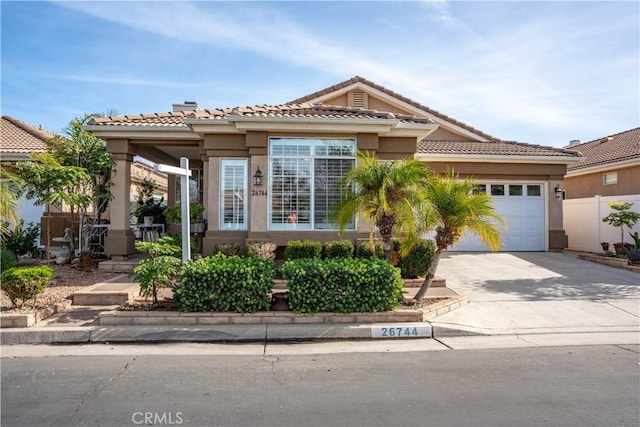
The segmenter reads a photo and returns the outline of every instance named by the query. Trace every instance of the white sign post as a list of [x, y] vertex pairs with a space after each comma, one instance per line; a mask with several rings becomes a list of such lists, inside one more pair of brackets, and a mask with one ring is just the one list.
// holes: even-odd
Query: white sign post
[[184, 264], [191, 259], [190, 250], [190, 213], [189, 180], [189, 176], [191, 176], [191, 172], [189, 168], [189, 160], [185, 157], [180, 157], [180, 167], [176, 167], [168, 165], [160, 164], [156, 165], [155, 169], [160, 172], [180, 176], [181, 188], [181, 215], [182, 219], [181, 223], [182, 239], [182, 260]]

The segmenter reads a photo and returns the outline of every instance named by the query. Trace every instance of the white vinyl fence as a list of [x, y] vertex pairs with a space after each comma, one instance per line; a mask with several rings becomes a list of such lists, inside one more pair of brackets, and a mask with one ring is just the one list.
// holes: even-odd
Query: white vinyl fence
[[[602, 218], [608, 215], [612, 210], [607, 203], [613, 200], [633, 203], [632, 210], [640, 213], [640, 195], [627, 195], [608, 197], [597, 196], [589, 198], [563, 200], [563, 223], [569, 242], [569, 249], [573, 250], [591, 252], [602, 252], [601, 242], [608, 242], [612, 250], [613, 243], [620, 242], [620, 229], [603, 222]], [[640, 221], [629, 231], [625, 226], [624, 241], [630, 243], [634, 242], [628, 233], [640, 232]]]

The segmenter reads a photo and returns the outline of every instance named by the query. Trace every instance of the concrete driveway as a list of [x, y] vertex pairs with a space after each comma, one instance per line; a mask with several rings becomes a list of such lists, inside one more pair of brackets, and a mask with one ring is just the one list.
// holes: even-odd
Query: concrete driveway
[[432, 322], [436, 335], [469, 334], [486, 334], [490, 335], [515, 334], [590, 332], [640, 332], [640, 274], [578, 259], [575, 253], [554, 253], [533, 252], [529, 253], [449, 253], [442, 259], [437, 275], [447, 278], [447, 286], [458, 293], [468, 297], [470, 304], [439, 317]]

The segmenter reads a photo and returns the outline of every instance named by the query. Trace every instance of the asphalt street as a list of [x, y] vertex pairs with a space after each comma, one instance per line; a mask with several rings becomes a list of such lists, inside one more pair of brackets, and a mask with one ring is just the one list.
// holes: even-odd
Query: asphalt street
[[[462, 350], [451, 350], [434, 340], [420, 340], [412, 343], [431, 347], [417, 351], [406, 344], [405, 351], [356, 351], [355, 346], [369, 347], [369, 343], [355, 343], [350, 352], [320, 351], [327, 343], [315, 346], [316, 351], [296, 351], [297, 344], [261, 346], [257, 344], [218, 345], [212, 344], [54, 346], [22, 346], [2, 348], [2, 426], [111, 426], [144, 425], [227, 426], [469, 426], [522, 426], [535, 425], [616, 426], [640, 424], [640, 377], [638, 345], [611, 345]], [[308, 350], [312, 344], [299, 344]]]

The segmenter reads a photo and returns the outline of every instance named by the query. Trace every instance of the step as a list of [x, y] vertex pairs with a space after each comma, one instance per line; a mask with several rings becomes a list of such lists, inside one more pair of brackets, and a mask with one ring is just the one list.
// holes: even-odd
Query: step
[[73, 294], [73, 305], [95, 306], [124, 305], [131, 301], [138, 296], [139, 286], [137, 283], [99, 283]]

